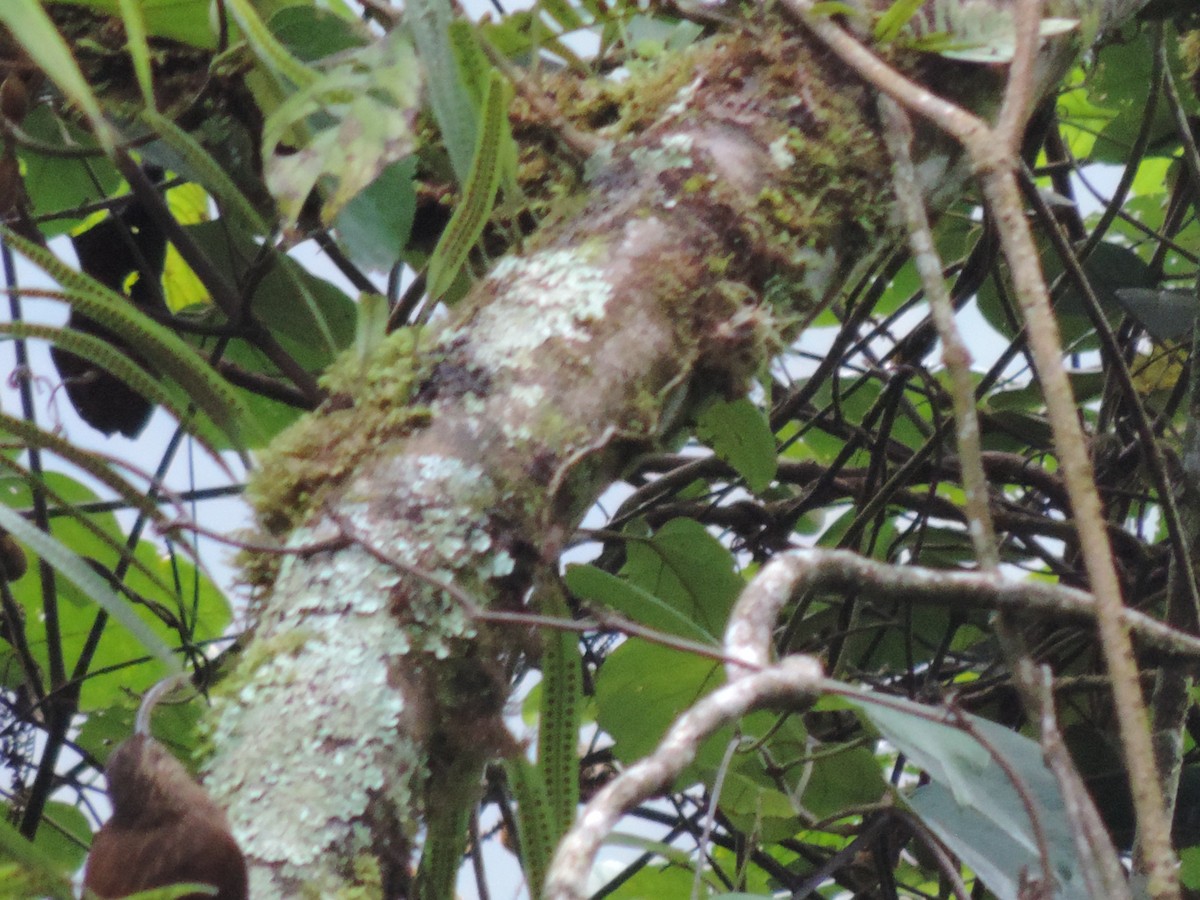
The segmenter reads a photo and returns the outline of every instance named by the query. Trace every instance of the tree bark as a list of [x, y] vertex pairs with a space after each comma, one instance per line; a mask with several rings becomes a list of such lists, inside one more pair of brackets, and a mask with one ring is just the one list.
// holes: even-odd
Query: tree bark
[[[426, 814], [456, 810], [474, 799], [483, 762], [513, 749], [500, 718], [512, 669], [531, 636], [485, 626], [436, 583], [452, 582], [486, 608], [521, 609], [537, 567], [553, 565], [584, 511], [638, 454], [661, 448], [703, 396], [743, 394], [753, 375], [832, 297], [856, 267], [900, 237], [891, 223], [890, 176], [869, 90], [801, 32], [773, 16], [668, 60], [634, 92], [646, 106], [626, 112], [630, 128], [592, 161], [586, 201], [576, 214], [554, 220], [477, 284], [448, 324], [414, 350], [412, 333], [395, 334], [369, 360], [344, 359], [330, 378], [333, 399], [278, 441], [264, 462], [256, 484], [260, 519], [292, 548], [254, 613], [253, 634], [210, 719], [215, 751], [206, 778], [248, 856], [253, 898], [329, 896], [355, 885], [389, 898], [407, 893], [410, 846]], [[1081, 18], [1081, 29], [1046, 42], [1039, 60], [1039, 95], [1053, 88], [1079, 49], [1080, 35], [1100, 32], [1140, 5], [1129, 0], [1080, 0], [1061, 14]], [[994, 69], [928, 56], [897, 61], [913, 76], [976, 109], [995, 99], [1000, 77]], [[926, 133], [915, 148], [919, 175], [934, 206], [955, 196], [968, 174], [948, 141]]]

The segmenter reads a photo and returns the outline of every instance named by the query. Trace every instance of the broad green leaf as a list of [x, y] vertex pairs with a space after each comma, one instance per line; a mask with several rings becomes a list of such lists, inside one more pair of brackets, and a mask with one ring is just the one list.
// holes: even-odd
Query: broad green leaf
[[879, 761], [871, 751], [863, 747], [850, 747], [838, 752], [827, 746], [820, 746], [809, 771], [804, 773], [804, 789], [800, 800], [806, 811], [818, 819], [835, 816], [851, 807], [878, 803], [888, 789]]
[[[643, 840], [637, 846], [661, 848], [663, 859], [654, 858], [650, 864], [642, 868], [613, 891], [603, 895], [611, 900], [661, 900], [690, 897], [694, 878], [689, 859], [682, 851], [660, 842], [647, 842]], [[627, 864], [613, 860], [611, 864], [611, 877], [621, 874]], [[632, 843], [632, 835], [621, 835], [611, 839], [610, 843]], [[671, 865], [664, 864], [664, 860], [673, 861]], [[653, 848], [642, 852], [654, 852]]]
[[719, 640], [674, 606], [650, 593], [594, 566], [583, 564], [573, 564], [568, 567], [565, 579], [568, 587], [578, 599], [603, 605], [638, 623], [669, 634], [676, 634], [689, 639], [719, 645]]
[[372, 270], [388, 270], [397, 263], [410, 236], [417, 203], [414, 181], [417, 160], [415, 155], [389, 165], [339, 212], [333, 224], [343, 249], [358, 266]]
[[[353, 342], [355, 333], [356, 305], [343, 291], [325, 279], [312, 275], [292, 259], [280, 256], [275, 266], [260, 281], [254, 297], [254, 311], [259, 321], [274, 334], [289, 353], [309, 371], [319, 371], [325, 368], [336, 354]], [[189, 227], [188, 231], [214, 263], [225, 271], [243, 276], [258, 253], [258, 245], [249, 236], [231, 236], [219, 221]], [[306, 293], [311, 303], [303, 298]]]
[[[78, 217], [53, 218], [66, 211], [74, 211], [103, 197], [117, 193], [123, 180], [112, 164], [102, 157], [68, 158], [42, 154], [24, 146], [16, 148], [32, 207], [31, 213], [38, 218], [41, 231], [48, 238], [70, 231], [83, 220]], [[23, 123], [23, 129], [32, 137], [49, 146], [59, 146], [72, 143], [86, 149], [97, 150], [98, 146], [88, 134], [72, 123], [56, 118], [48, 104], [34, 107]]]
[[46, 805], [43, 822], [35, 839], [35, 844], [44, 851], [60, 866], [68, 871], [77, 869], [83, 864], [86, 853], [86, 846], [92, 830], [88, 819], [80, 809], [70, 804], [52, 800]]
[[183, 883], [176, 885], [143, 891], [128, 896], [125, 900], [179, 900], [196, 896], [216, 896], [216, 889], [211, 885], [196, 883]]
[[1193, 890], [1200, 889], [1200, 845], [1181, 849], [1180, 856], [1181, 863], [1180, 880], [1185, 887]]
[[449, 29], [454, 19], [454, 10], [449, 0], [411, 0], [405, 7], [405, 23], [412, 36], [426, 74], [429, 102], [460, 187], [467, 184], [476, 147], [477, 129], [476, 115], [469, 90], [464, 82], [450, 37]]
[[269, 25], [272, 32], [294, 55], [307, 62], [313, 63], [335, 54], [353, 50], [369, 42], [370, 35], [352, 13], [349, 17], [327, 9], [309, 5], [291, 5], [278, 10], [269, 17]]
[[1191, 331], [1200, 312], [1200, 300], [1195, 291], [1146, 288], [1121, 288], [1114, 291], [1117, 301], [1126, 312], [1139, 322], [1154, 339], [1160, 341], [1179, 340]]
[[[1133, 288], [1157, 288], [1155, 278], [1148, 265], [1135, 251], [1107, 239], [1097, 245], [1082, 266], [1094, 294], [1106, 316], [1115, 325], [1122, 308], [1117, 296], [1117, 290]], [[1068, 285], [1054, 306], [1059, 317], [1070, 316], [1087, 317], [1085, 301], [1072, 282]], [[1056, 277], [1062, 269], [1055, 256], [1045, 260], [1044, 269], [1048, 281]]]
[[[65, 865], [46, 849], [27, 840], [8, 820], [7, 815], [1, 815], [0, 820], [0, 858], [15, 861], [33, 879], [37, 878], [37, 888], [46, 891], [57, 900], [73, 900], [75, 895], [70, 883], [70, 867]], [[13, 873], [10, 877], [15, 878], [18, 873]], [[4, 874], [0, 868], [0, 875]]]
[[[78, 505], [97, 500], [95, 494], [67, 476], [49, 470], [36, 475], [13, 460], [0, 456], [0, 467], [12, 474], [0, 479], [0, 495], [11, 508], [26, 509], [32, 504], [32, 490], [42, 490], [47, 502], [59, 511], [53, 518], [52, 529], [53, 535], [85, 557], [126, 563], [130, 568], [129, 578], [145, 576], [148, 589], [160, 595], [172, 595], [173, 588], [128, 549], [126, 536], [118, 527], [112, 514], [87, 513], [78, 509]], [[13, 417], [5, 417], [5, 427], [24, 446], [49, 450], [111, 488], [129, 502], [130, 508], [137, 509], [145, 505], [145, 494], [122, 480], [106, 466], [104, 460], [68, 443], [58, 436]], [[22, 598], [23, 588], [18, 585], [13, 588], [18, 600], [28, 599], [32, 601], [31, 609], [42, 601], [35, 590], [26, 598]]]
[[309, 88], [318, 81], [318, 74], [294, 56], [272, 33], [249, 0], [225, 0], [226, 6], [243, 33], [257, 59], [269, 70], [284, 77], [301, 90]]
[[[216, 47], [216, 35], [211, 14], [212, 0], [138, 0], [148, 35], [171, 39], [197, 47], [211, 49]], [[121, 15], [121, 0], [49, 0], [86, 7], [99, 13], [115, 16]]]
[[[1088, 100], [1114, 114], [1096, 137], [1091, 160], [1124, 164], [1128, 150], [1142, 126], [1150, 84], [1151, 64], [1149, 29], [1143, 29], [1122, 39], [1108, 42], [1098, 51], [1088, 87]], [[1150, 129], [1150, 144], [1158, 155], [1169, 156], [1177, 143], [1174, 133], [1176, 128], [1169, 103], [1160, 97]], [[1168, 63], [1177, 80], [1187, 80], [1179, 64], [1179, 56], [1173, 46], [1177, 43], [1167, 38], [1166, 42]]]
[[734, 827], [747, 834], [752, 833], [768, 843], [792, 837], [800, 827], [797, 810], [792, 801], [785, 793], [767, 782], [762, 776], [762, 766], [757, 758], [742, 755], [734, 760], [725, 775], [719, 802], [720, 811]]
[[697, 437], [713, 449], [718, 457], [732, 466], [745, 481], [752, 492], [759, 493], [767, 488], [775, 476], [777, 467], [775, 440], [765, 412], [749, 400], [743, 398], [732, 401], [717, 400], [707, 406], [698, 417]]
[[[614, 753], [621, 762], [629, 764], [652, 752], [676, 718], [724, 681], [719, 662], [692, 654], [630, 639], [611, 653], [597, 674], [595, 693], [598, 724], [615, 740]], [[722, 729], [706, 742], [693, 765], [681, 779], [681, 785], [701, 771], [712, 771], [720, 762], [731, 734], [731, 729]]]
[[620, 573], [634, 585], [668, 603], [697, 627], [712, 635], [723, 634], [729, 612], [745, 584], [735, 570], [735, 563], [732, 552], [695, 520], [678, 518], [665, 523], [647, 540], [631, 541], [627, 548], [627, 560]]
[[[330, 225], [346, 204], [391, 164], [411, 154], [414, 144], [413, 124], [419, 99], [420, 72], [412, 47], [399, 29], [390, 35], [366, 47], [339, 58], [335, 67], [314, 77], [270, 114], [264, 126], [263, 145], [267, 157], [266, 181], [286, 221], [294, 224], [314, 187], [323, 187], [322, 221]], [[294, 148], [292, 134], [305, 133], [304, 145]]]
[[[1053, 875], [1058, 881], [1055, 897], [1067, 900], [1087, 900], [1086, 884], [1078, 861], [1071, 825], [1065, 813], [1057, 782], [1044, 763], [1042, 751], [1035, 742], [985, 719], [963, 712], [962, 719], [988, 742], [986, 746], [961, 727], [930, 719], [931, 710], [898, 699], [881, 704], [866, 698], [853, 701], [860, 711], [910, 763], [928, 773], [932, 783], [916, 788], [909, 801], [912, 808], [953, 853], [974, 870], [1000, 900], [1016, 900], [1021, 894], [1022, 872], [1041, 878], [1042, 866], [1025, 799], [1029, 798], [1050, 851]], [[1007, 772], [1020, 779], [1022, 790], [1018, 792]], [[1004, 761], [1004, 767], [992, 756], [994, 752]]]
[[118, 597], [87, 563], [66, 546], [28, 522], [22, 516], [6, 506], [0, 504], [0, 527], [11, 534], [59, 572], [86, 596], [134, 635], [145, 650], [157, 658], [174, 674], [182, 671], [179, 661], [168, 646], [152, 631], [132, 609], [128, 601]]

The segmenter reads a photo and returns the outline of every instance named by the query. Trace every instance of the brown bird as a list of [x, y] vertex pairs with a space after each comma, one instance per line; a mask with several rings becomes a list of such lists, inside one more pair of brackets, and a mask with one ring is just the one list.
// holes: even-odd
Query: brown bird
[[[146, 890], [184, 883], [206, 884], [216, 888], [216, 900], [248, 900], [247, 867], [224, 813], [180, 763], [159, 742], [140, 730], [113, 751], [106, 766], [107, 789], [114, 812], [93, 840], [84, 875], [84, 886], [97, 897], [113, 900]], [[186, 895], [185, 900], [198, 900], [215, 895], [196, 893]]]

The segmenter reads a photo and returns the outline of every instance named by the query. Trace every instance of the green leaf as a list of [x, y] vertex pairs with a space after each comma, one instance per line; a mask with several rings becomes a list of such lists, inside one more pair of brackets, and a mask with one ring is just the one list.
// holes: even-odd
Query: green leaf
[[86, 847], [92, 833], [90, 822], [81, 810], [75, 806], [64, 802], [50, 801], [46, 806], [43, 820], [35, 838], [35, 845], [48, 853], [53, 860], [68, 871], [75, 870], [82, 866], [86, 855]]
[[118, 597], [87, 563], [64, 544], [37, 528], [7, 506], [0, 505], [0, 526], [24, 544], [76, 586], [91, 600], [132, 633], [146, 651], [160, 660], [173, 673], [181, 672], [182, 668], [174, 653], [134, 612], [128, 602]]
[[719, 458], [731, 465], [746, 482], [750, 490], [755, 493], [763, 491], [775, 477], [777, 466], [775, 439], [764, 411], [746, 398], [730, 401], [716, 401], [707, 406], [697, 420], [697, 437], [712, 449]]
[[[24, 146], [17, 146], [17, 151], [31, 205], [31, 212], [39, 221], [39, 227], [47, 238], [70, 231], [83, 220], [78, 214], [61, 218], [63, 212], [74, 211], [94, 201], [98, 195], [115, 195], [123, 181], [116, 169], [109, 161], [97, 155], [81, 159], [44, 155]], [[49, 146], [76, 145], [84, 149], [99, 150], [96, 142], [76, 124], [56, 118], [49, 104], [38, 104], [21, 125], [30, 136]]]
[[1194, 890], [1200, 888], [1200, 846], [1192, 846], [1180, 851], [1181, 868], [1180, 873], [1180, 880], [1184, 887]]
[[[622, 763], [632, 763], [652, 752], [675, 719], [723, 681], [721, 665], [713, 660], [652, 644], [631, 640], [623, 644], [609, 655], [596, 677], [597, 723], [615, 739], [614, 753]], [[719, 731], [706, 742], [693, 765], [681, 779], [684, 784], [698, 772], [713, 770], [720, 762], [732, 731], [727, 728]]]
[[568, 566], [565, 580], [568, 587], [575, 596], [584, 601], [602, 604], [636, 622], [663, 632], [719, 646], [719, 642], [714, 633], [707, 631], [674, 606], [646, 591], [596, 567], [585, 564], [573, 564]]
[[554, 813], [550, 806], [545, 785], [537, 768], [522, 756], [513, 756], [504, 760], [505, 773], [516, 803], [522, 867], [532, 897], [539, 897], [556, 841], [554, 837]]
[[[575, 632], [547, 630], [543, 633], [542, 684], [538, 736], [538, 769], [550, 809], [552, 830], [549, 841], [551, 850], [572, 825], [579, 800], [579, 765], [577, 749], [583, 702], [582, 667], [578, 637]], [[565, 619], [571, 615], [556, 580], [538, 592], [540, 612]]]
[[199, 408], [238, 446], [243, 422], [236, 396], [226, 382], [207, 366], [185, 342], [170, 330], [148, 318], [124, 298], [88, 276], [69, 268], [51, 253], [7, 229], [3, 229], [3, 236], [15, 249], [57, 281], [72, 306], [112, 332], [123, 336], [148, 362], [180, 384]]
[[411, 0], [405, 7], [405, 24], [411, 32], [426, 73], [429, 101], [459, 185], [467, 184], [475, 151], [477, 130], [476, 111], [461, 72], [450, 36], [450, 26], [454, 19], [454, 10], [449, 0]]
[[69, 869], [44, 848], [28, 841], [4, 816], [0, 816], [0, 857], [15, 861], [26, 872], [37, 878], [39, 888], [49, 893], [57, 900], [73, 900], [74, 894], [69, 881]]
[[[339, 58], [337, 65], [308, 82], [270, 114], [264, 126], [263, 144], [267, 157], [266, 182], [286, 221], [294, 224], [314, 187], [323, 187], [322, 221], [329, 225], [352, 198], [373, 181], [389, 165], [411, 154], [414, 144], [413, 124], [419, 100], [420, 72], [411, 45], [399, 29], [378, 42]], [[294, 146], [298, 136], [302, 136], [300, 147]]]
[[355, 263], [366, 270], [389, 270], [400, 258], [410, 236], [417, 203], [414, 181], [417, 159], [415, 155], [388, 165], [372, 183], [351, 200], [338, 214], [334, 222], [340, 245]]
[[[20, 322], [0, 322], [0, 336], [10, 336], [16, 339], [42, 339], [98, 365], [127, 384], [142, 396], [167, 409], [182, 423], [188, 423], [194, 417], [187, 404], [178, 395], [165, 388], [157, 375], [147, 371], [109, 342], [86, 333], [67, 328], [58, 328]], [[197, 434], [197, 440], [220, 465], [225, 465], [217, 448]], [[133, 501], [144, 492], [119, 490], [121, 494], [134, 506], [142, 505]], [[62, 441], [58, 446], [68, 454], [75, 448]], [[4, 417], [7, 424], [22, 428], [24, 423]], [[145, 509], [153, 516], [157, 512], [153, 503]]]
[[144, 15], [144, 9], [139, 0], [118, 0], [120, 16], [126, 32], [127, 48], [132, 60], [135, 76], [142, 94], [143, 101], [148, 109], [154, 109], [155, 105], [149, 47], [147, 40], [147, 28]]
[[880, 43], [890, 43], [897, 38], [901, 30], [924, 4], [926, 0], [895, 0], [879, 18], [873, 29], [873, 38]]
[[215, 199], [223, 214], [232, 218], [238, 226], [250, 228], [254, 234], [264, 235], [270, 230], [265, 221], [237, 186], [221, 164], [190, 134], [167, 118], [148, 108], [142, 115], [143, 119], [180, 159], [180, 168], [186, 171], [190, 179], [202, 186]]
[[270, 16], [269, 25], [272, 32], [294, 55], [307, 62], [316, 62], [327, 57], [364, 46], [368, 41], [369, 36], [354, 17], [341, 14], [315, 6], [303, 5], [292, 5], [278, 10]]
[[627, 548], [627, 560], [620, 573], [633, 584], [670, 604], [695, 626], [712, 635], [723, 634], [729, 612], [746, 584], [735, 570], [735, 562], [731, 551], [694, 519], [676, 518], [666, 523], [655, 532], [649, 541], [641, 540], [631, 541]]
[[835, 753], [827, 746], [822, 746], [809, 771], [805, 773], [805, 788], [800, 800], [805, 809], [817, 819], [832, 817], [851, 807], [878, 803], [888, 789], [880, 764], [874, 753], [863, 747], [850, 747]]
[[[943, 721], [930, 720], [936, 711], [894, 698], [885, 704], [865, 699], [851, 701], [890, 743], [930, 777], [931, 783], [915, 789], [909, 803], [930, 829], [977, 874], [1000, 900], [1018, 900], [1023, 882], [1022, 873], [1041, 878], [1042, 864], [1023, 794], [1028, 797], [1049, 848], [1051, 869], [1058, 883], [1055, 897], [1065, 900], [1088, 900], [1086, 884], [1076, 852], [1073, 833], [1056, 780], [1045, 764], [1038, 744], [993, 722], [965, 713], [959, 714], [987, 743], [986, 747], [968, 731]], [[1019, 793], [1007, 772], [1019, 779], [1023, 790]], [[1003, 769], [992, 753], [1004, 761]]]
[[466, 261], [471, 249], [482, 234], [493, 209], [501, 178], [502, 168], [501, 162], [504, 132], [510, 96], [507, 83], [499, 72], [493, 72], [488, 83], [481, 126], [471, 166], [463, 193], [431, 256], [428, 269], [428, 293], [431, 298], [438, 299], [451, 287]]
[[[148, 35], [166, 38], [204, 49], [214, 49], [218, 43], [210, 13], [212, 5], [211, 0], [138, 0]], [[49, 0], [49, 2], [62, 2], [86, 7], [102, 14], [117, 16], [121, 13], [120, 0]]]
[[263, 21], [249, 0], [225, 0], [226, 7], [242, 31], [255, 56], [269, 70], [284, 77], [301, 90], [309, 88], [319, 80], [317, 73], [291, 54], [289, 50], [277, 40]]
[[[292, 357], [310, 371], [322, 371], [339, 352], [350, 345], [355, 335], [356, 305], [341, 289], [324, 279], [311, 274], [292, 258], [282, 256], [258, 284], [254, 300], [254, 311], [258, 319], [280, 342]], [[225, 271], [244, 277], [258, 253], [257, 243], [249, 236], [232, 237], [221, 222], [208, 222], [186, 227], [188, 231], [214, 263]]]
[[1195, 291], [1147, 288], [1120, 288], [1115, 291], [1116, 300], [1126, 312], [1140, 323], [1155, 340], [1168, 341], [1181, 339], [1192, 330], [1200, 313], [1200, 300]]

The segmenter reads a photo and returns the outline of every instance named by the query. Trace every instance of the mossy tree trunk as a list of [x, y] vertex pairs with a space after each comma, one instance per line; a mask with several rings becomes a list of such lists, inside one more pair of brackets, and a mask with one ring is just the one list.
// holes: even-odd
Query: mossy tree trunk
[[[632, 459], [681, 429], [699, 398], [744, 393], [751, 379], [863, 261], [901, 237], [891, 224], [890, 176], [869, 90], [834, 59], [772, 14], [740, 37], [718, 37], [662, 66], [655, 94], [668, 97], [652, 126], [617, 142], [599, 165], [580, 211], [555, 221], [480, 281], [446, 326], [430, 334], [397, 333], [369, 359], [343, 359], [331, 379], [333, 399], [276, 443], [254, 488], [263, 525], [286, 535], [290, 549], [256, 611], [251, 640], [211, 717], [215, 749], [206, 783], [226, 807], [251, 864], [255, 900], [378, 886], [386, 897], [405, 894], [413, 839], [428, 813], [453, 817], [473, 799], [483, 762], [512, 749], [500, 718], [514, 661], [529, 645], [530, 633], [482, 622], [436, 583], [452, 582], [483, 608], [521, 610], [539, 567], [553, 567], [583, 512]], [[1038, 90], [1052, 89], [1088, 35], [1138, 5], [1114, 0], [1082, 1], [1054, 13], [1081, 19], [1082, 27], [1043, 46]], [[911, 74], [977, 110], [995, 102], [1002, 72], [929, 57], [908, 64]], [[920, 141], [918, 167], [936, 205], [960, 190], [967, 174], [946, 140], [927, 134]]]

